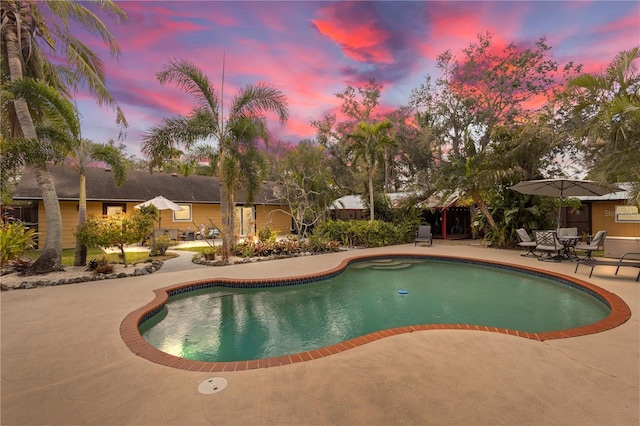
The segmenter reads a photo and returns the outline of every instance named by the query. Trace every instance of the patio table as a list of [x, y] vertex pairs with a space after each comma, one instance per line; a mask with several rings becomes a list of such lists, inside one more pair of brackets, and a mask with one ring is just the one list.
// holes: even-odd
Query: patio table
[[557, 239], [563, 244], [563, 250], [561, 254], [563, 258], [565, 258], [569, 260], [578, 259], [575, 249], [576, 244], [580, 241], [581, 237], [577, 236], [562, 236]]

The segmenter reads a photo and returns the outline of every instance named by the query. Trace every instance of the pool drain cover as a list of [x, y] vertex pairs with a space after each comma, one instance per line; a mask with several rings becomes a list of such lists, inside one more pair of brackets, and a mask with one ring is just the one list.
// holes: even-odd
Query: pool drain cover
[[222, 391], [227, 385], [227, 379], [220, 377], [216, 377], [207, 379], [200, 383], [198, 387], [198, 391], [203, 394], [213, 394]]

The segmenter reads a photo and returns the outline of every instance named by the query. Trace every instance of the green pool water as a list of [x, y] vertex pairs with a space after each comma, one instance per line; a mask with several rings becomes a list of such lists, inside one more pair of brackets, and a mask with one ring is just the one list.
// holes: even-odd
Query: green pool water
[[167, 353], [192, 360], [223, 362], [258, 359], [297, 353], [320, 348], [379, 330], [411, 325], [443, 323], [461, 323], [497, 327], [529, 332], [543, 332], [567, 329], [594, 323], [606, 317], [611, 312], [607, 305], [585, 292], [551, 280], [523, 273], [486, 266], [439, 260], [384, 259], [354, 264], [334, 278], [302, 285], [253, 289], [216, 288], [194, 291], [170, 298], [163, 310], [142, 324], [140, 330], [146, 342]]

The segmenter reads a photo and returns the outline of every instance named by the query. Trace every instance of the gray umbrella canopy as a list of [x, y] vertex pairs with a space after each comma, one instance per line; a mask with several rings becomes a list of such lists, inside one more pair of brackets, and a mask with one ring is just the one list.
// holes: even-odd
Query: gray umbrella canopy
[[[139, 204], [135, 205], [134, 208], [140, 208], [144, 206], [148, 206], [152, 205], [156, 207], [159, 211], [166, 210], [170, 210], [179, 211], [184, 210], [184, 208], [175, 203], [168, 199], [162, 196], [157, 196], [154, 198]], [[161, 214], [159, 220], [159, 227], [161, 227]]]
[[531, 195], [549, 196], [560, 198], [560, 204], [558, 214], [558, 227], [560, 227], [560, 222], [562, 203], [562, 199], [566, 197], [585, 196], [599, 196], [623, 190], [615, 185], [602, 185], [596, 182], [588, 180], [582, 180], [558, 178], [556, 179], [549, 179], [522, 181], [508, 188], [524, 194]]

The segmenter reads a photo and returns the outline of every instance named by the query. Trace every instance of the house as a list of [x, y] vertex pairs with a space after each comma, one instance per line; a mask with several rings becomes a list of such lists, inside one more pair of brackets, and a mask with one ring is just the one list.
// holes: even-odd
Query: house
[[[217, 228], [221, 228], [220, 185], [218, 178], [203, 176], [185, 176], [166, 173], [151, 173], [144, 171], [130, 171], [126, 183], [118, 188], [109, 169], [96, 167], [91, 167], [86, 170], [87, 215], [104, 216], [121, 212], [131, 212], [136, 205], [160, 195], [183, 207], [182, 211], [160, 210], [162, 228], [177, 230], [179, 234], [202, 224], [209, 226], [213, 223]], [[280, 233], [289, 233], [292, 218], [285, 212], [289, 210], [273, 194], [273, 183], [264, 182], [253, 206], [246, 206], [242, 193], [237, 196], [235, 213], [236, 235], [242, 237], [253, 235], [261, 228], [268, 226]], [[75, 168], [62, 165], [50, 165], [49, 169], [58, 197], [62, 214], [63, 236], [63, 248], [75, 247], [75, 238], [74, 231], [77, 226], [79, 202], [79, 175]], [[39, 240], [43, 241], [46, 236], [47, 226], [42, 197], [33, 170], [25, 167], [12, 199], [22, 202], [21, 210], [28, 215], [29, 220], [38, 232]]]
[[[421, 218], [422, 222], [432, 225], [434, 238], [453, 239], [471, 238], [471, 209], [467, 206], [458, 205], [458, 197], [455, 193], [448, 196], [441, 194], [435, 194], [417, 204], [423, 210]], [[333, 202], [331, 208], [333, 219], [344, 220], [358, 220], [368, 217], [368, 209], [365, 205], [360, 195], [346, 195]], [[389, 197], [392, 205], [399, 203], [403, 199], [411, 196], [416, 197], [415, 193], [398, 192], [385, 194]]]
[[[568, 227], [575, 226], [591, 235], [600, 230], [606, 230], [607, 234], [604, 245], [605, 257], [619, 258], [624, 252], [640, 252], [640, 214], [637, 207], [628, 204], [630, 183], [621, 183], [617, 185], [624, 190], [600, 196], [576, 196], [583, 203], [579, 210], [564, 209], [565, 219]], [[585, 227], [579, 226], [582, 222], [587, 223]]]

